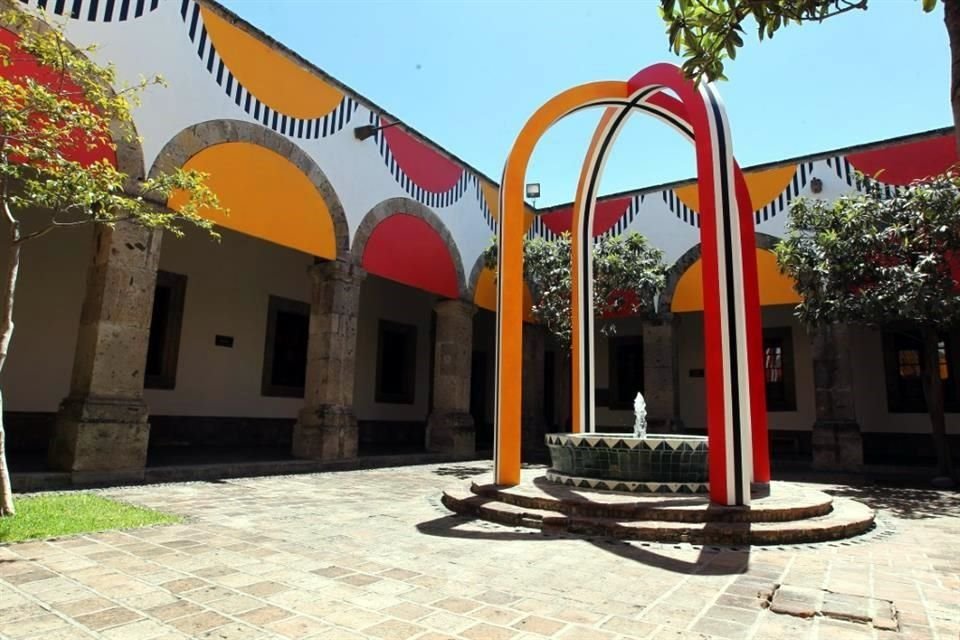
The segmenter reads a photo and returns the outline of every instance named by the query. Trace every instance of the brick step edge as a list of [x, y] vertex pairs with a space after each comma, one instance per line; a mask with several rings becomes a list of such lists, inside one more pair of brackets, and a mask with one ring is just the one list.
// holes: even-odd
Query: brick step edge
[[861, 503], [848, 499], [836, 498], [834, 511], [830, 514], [806, 520], [762, 523], [732, 522], [687, 523], [664, 521], [625, 521], [612, 518], [594, 518], [572, 517], [553, 511], [523, 508], [464, 491], [447, 490], [440, 501], [450, 510], [463, 515], [469, 515], [500, 524], [538, 529], [545, 533], [608, 537], [629, 540], [676, 543], [740, 545], [748, 544], [763, 545], [810, 543], [841, 540], [865, 533], [873, 527], [875, 512]]
[[798, 507], [776, 507], [755, 509], [735, 508], [718, 508], [704, 509], [684, 507], [653, 507], [628, 504], [612, 504], [602, 505], [585, 500], [566, 500], [558, 498], [525, 495], [506, 490], [494, 485], [483, 485], [473, 482], [470, 489], [473, 494], [526, 509], [557, 512], [572, 518], [601, 518], [625, 520], [697, 523], [715, 522], [764, 523], [799, 521], [829, 515], [833, 509], [833, 498], [825, 494], [826, 500]]

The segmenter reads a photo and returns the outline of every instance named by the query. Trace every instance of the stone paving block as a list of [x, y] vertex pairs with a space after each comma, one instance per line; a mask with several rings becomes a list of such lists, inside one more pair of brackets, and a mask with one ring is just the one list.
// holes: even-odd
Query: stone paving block
[[203, 610], [201, 606], [186, 600], [179, 600], [175, 602], [146, 610], [147, 615], [162, 621], [168, 621], [179, 618], [198, 613]]
[[571, 625], [555, 636], [559, 640], [613, 640], [617, 636], [611, 633], [600, 631], [594, 628], [581, 625]]
[[316, 634], [329, 628], [331, 626], [301, 615], [263, 625], [266, 629], [295, 640], [308, 637]]
[[471, 612], [469, 617], [500, 626], [510, 626], [526, 614], [503, 607], [489, 606], [485, 606], [480, 609]]
[[83, 615], [76, 618], [77, 622], [93, 630], [98, 631], [111, 627], [131, 622], [139, 619], [143, 616], [132, 610], [120, 607], [113, 607], [99, 612]]
[[526, 617], [512, 625], [515, 628], [522, 631], [547, 636], [552, 636], [566, 626], [566, 623], [561, 621], [532, 615]]
[[[434, 610], [429, 608], [412, 603], [402, 603], [383, 609], [382, 613], [402, 620], [411, 621], [415, 621], [433, 613]], [[478, 612], [474, 612], [473, 617], [478, 617]]]
[[148, 640], [172, 630], [170, 627], [152, 620], [145, 619], [134, 622], [114, 627], [100, 632], [100, 637], [104, 640]]
[[603, 630], [624, 635], [633, 638], [646, 638], [653, 634], [657, 629], [657, 625], [639, 620], [632, 619], [616, 616], [600, 625]]
[[750, 626], [745, 624], [741, 624], [735, 621], [710, 617], [701, 617], [691, 628], [691, 630], [703, 633], [712, 636], [737, 640], [748, 637]]
[[471, 627], [460, 633], [460, 636], [469, 640], [511, 640], [517, 636], [518, 632], [514, 629], [491, 625], [487, 623], [479, 623]]
[[229, 619], [213, 611], [206, 610], [201, 612], [181, 617], [168, 621], [169, 625], [186, 634], [195, 636], [228, 623]]
[[267, 605], [245, 612], [236, 615], [236, 617], [241, 619], [250, 624], [258, 626], [264, 626], [270, 623], [292, 617], [296, 614], [291, 611], [277, 607]]
[[68, 626], [67, 622], [61, 618], [52, 614], [47, 613], [42, 615], [15, 620], [8, 622], [3, 625], [2, 632], [12, 638], [18, 639], [33, 635], [44, 635], [49, 634], [59, 628]]
[[418, 636], [428, 630], [418, 625], [398, 620], [385, 620], [369, 627], [362, 631], [369, 636], [386, 640], [404, 640]]
[[770, 607], [771, 612], [806, 618], [811, 618], [819, 611], [823, 603], [824, 594], [823, 590], [804, 587], [788, 586], [781, 586], [773, 595]]

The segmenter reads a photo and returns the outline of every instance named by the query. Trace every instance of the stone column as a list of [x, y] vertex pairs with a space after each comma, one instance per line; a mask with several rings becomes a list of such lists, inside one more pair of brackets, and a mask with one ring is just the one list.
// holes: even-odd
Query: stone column
[[812, 336], [816, 414], [812, 437], [812, 467], [817, 470], [846, 471], [860, 471], [863, 463], [863, 450], [861, 434], [855, 411], [851, 353], [850, 346], [851, 330], [848, 325], [833, 324], [819, 327]]
[[524, 324], [523, 329], [522, 409], [522, 449], [523, 459], [527, 461], [546, 461], [549, 457], [545, 442], [547, 427], [545, 417], [545, 397], [544, 374], [546, 337], [545, 330], [541, 325]]
[[292, 436], [292, 453], [295, 457], [322, 460], [348, 459], [357, 457], [358, 441], [358, 429], [353, 407], [356, 347], [361, 284], [367, 273], [359, 267], [342, 260], [319, 263], [311, 267], [312, 290], [305, 391], [305, 406], [300, 412]]
[[672, 314], [666, 314], [657, 320], [643, 323], [644, 395], [647, 407], [648, 430], [652, 432], [673, 432], [679, 430], [680, 426], [677, 386], [677, 365], [674, 324]]
[[472, 304], [458, 300], [443, 300], [434, 305], [437, 317], [436, 328], [433, 390], [433, 405], [426, 429], [426, 447], [429, 451], [446, 453], [458, 456], [469, 456], [475, 453], [475, 426], [470, 410], [470, 402], [473, 317], [477, 308]]
[[162, 234], [130, 223], [118, 223], [113, 228], [101, 227], [96, 228], [93, 261], [89, 271], [75, 354], [70, 393], [61, 403], [48, 456], [51, 467], [74, 472], [74, 480], [97, 482], [101, 479], [143, 479], [149, 435], [148, 410], [143, 400], [144, 374]]

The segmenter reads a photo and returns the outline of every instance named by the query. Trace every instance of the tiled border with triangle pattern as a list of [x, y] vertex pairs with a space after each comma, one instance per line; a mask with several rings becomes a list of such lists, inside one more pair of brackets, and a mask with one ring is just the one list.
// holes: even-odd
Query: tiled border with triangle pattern
[[546, 479], [552, 483], [584, 489], [639, 493], [668, 494], [682, 494], [686, 495], [705, 494], [709, 492], [709, 483], [684, 483], [646, 482], [600, 479], [572, 476], [549, 469], [545, 475]]
[[580, 447], [618, 449], [645, 449], [654, 450], [665, 449], [685, 451], [706, 451], [708, 447], [707, 437], [701, 436], [649, 435], [642, 439], [620, 434], [546, 434], [546, 442], [547, 446]]

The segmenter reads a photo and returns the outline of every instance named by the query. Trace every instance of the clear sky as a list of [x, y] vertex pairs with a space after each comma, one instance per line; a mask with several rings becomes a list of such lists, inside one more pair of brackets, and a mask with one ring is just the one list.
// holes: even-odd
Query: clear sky
[[[499, 179], [505, 156], [528, 116], [551, 96], [577, 83], [626, 78], [650, 63], [672, 60], [655, 0], [380, 0], [219, 0], [236, 13], [489, 176]], [[942, 6], [933, 14], [923, 14], [918, 0], [871, 0], [871, 8], [817, 24], [792, 26], [760, 44], [753, 31], [719, 87], [731, 118], [736, 157], [745, 166], [952, 125], [949, 104], [949, 53]], [[662, 124], [638, 113], [629, 122], [608, 162], [602, 188], [605, 194], [692, 176], [694, 168], [690, 145]], [[542, 183], [540, 207], [572, 200], [583, 154], [600, 112], [592, 110], [571, 116], [554, 127], [538, 146], [526, 181]]]

